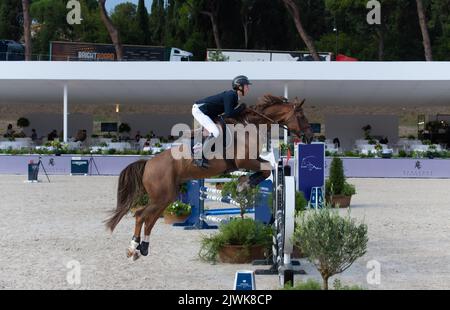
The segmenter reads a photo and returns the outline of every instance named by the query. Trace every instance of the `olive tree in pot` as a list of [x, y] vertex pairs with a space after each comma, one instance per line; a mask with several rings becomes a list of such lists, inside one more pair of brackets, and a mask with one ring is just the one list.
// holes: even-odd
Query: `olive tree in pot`
[[344, 271], [352, 265], [354, 261], [366, 253], [368, 238], [368, 232], [367, 225], [362, 223], [358, 223], [350, 217], [350, 212], [344, 217], [340, 216], [337, 210], [333, 210], [330, 205], [326, 205], [323, 209], [312, 209], [302, 213], [300, 217], [300, 224], [296, 228], [294, 236], [294, 240], [301, 248], [310, 261], [315, 265], [322, 277], [323, 283], [323, 289], [327, 290], [329, 278]]
[[329, 177], [325, 184], [326, 192], [326, 201], [332, 205], [336, 207], [340, 207], [345, 208], [350, 206], [351, 200], [352, 195], [356, 194], [356, 191], [354, 185], [347, 183], [345, 178], [343, 164], [342, 160], [338, 157], [334, 157], [331, 163]]

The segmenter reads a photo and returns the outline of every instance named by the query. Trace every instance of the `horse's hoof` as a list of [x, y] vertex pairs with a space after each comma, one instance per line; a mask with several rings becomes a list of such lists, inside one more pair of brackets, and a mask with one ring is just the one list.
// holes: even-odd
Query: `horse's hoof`
[[150, 242], [141, 242], [140, 247], [140, 252], [143, 256], [147, 256], [148, 255], [149, 243]]

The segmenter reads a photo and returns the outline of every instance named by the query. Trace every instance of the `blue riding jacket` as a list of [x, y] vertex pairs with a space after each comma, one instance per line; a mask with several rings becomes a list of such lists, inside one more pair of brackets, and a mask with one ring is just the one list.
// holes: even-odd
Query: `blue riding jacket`
[[230, 90], [211, 96], [207, 97], [203, 99], [196, 101], [196, 104], [202, 105], [199, 108], [204, 114], [212, 118], [216, 117], [224, 112], [224, 117], [232, 117], [240, 113], [243, 110], [235, 107], [238, 105], [238, 96], [236, 90]]

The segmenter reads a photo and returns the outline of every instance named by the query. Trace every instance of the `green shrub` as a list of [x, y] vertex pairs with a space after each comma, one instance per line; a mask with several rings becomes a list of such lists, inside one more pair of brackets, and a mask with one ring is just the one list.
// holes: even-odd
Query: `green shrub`
[[318, 282], [312, 279], [309, 279], [305, 282], [301, 282], [296, 284], [295, 286], [287, 285], [284, 288], [284, 290], [321, 290], [321, 284]]
[[164, 213], [169, 214], [177, 216], [185, 216], [190, 214], [191, 212], [191, 206], [180, 201], [176, 201], [172, 203], [165, 209]]
[[407, 154], [405, 150], [399, 150], [398, 155], [400, 158], [406, 158], [407, 156]]
[[364, 255], [366, 251], [368, 239], [367, 234], [367, 226], [364, 224], [357, 224], [355, 220], [350, 217], [350, 213], [345, 217], [341, 217], [337, 211], [331, 209], [330, 205], [326, 205], [325, 208], [310, 210], [302, 213], [300, 217], [300, 224], [296, 226], [294, 240], [311, 262], [315, 265], [322, 277], [324, 289], [328, 290], [328, 279], [332, 276], [342, 272], [351, 266], [356, 259]]
[[337, 157], [334, 157], [331, 163], [329, 178], [330, 185], [333, 189], [334, 194], [338, 195], [342, 193], [344, 187], [345, 179], [344, 172], [343, 163], [341, 159]]
[[333, 286], [334, 290], [363, 290], [365, 289], [357, 285], [347, 286], [349, 285], [342, 285], [340, 280], [339, 279], [335, 279], [333, 282]]
[[217, 234], [208, 236], [204, 236], [201, 242], [201, 247], [199, 253], [200, 258], [205, 261], [215, 263], [217, 260], [217, 256], [222, 247], [226, 245], [241, 245], [248, 250], [252, 246], [262, 246], [270, 248], [272, 241], [272, 228], [261, 223], [248, 218], [239, 218], [233, 219], [228, 223], [221, 225]]
[[[321, 284], [313, 279], [309, 279], [305, 282], [301, 282], [296, 284], [295, 286], [287, 285], [282, 289], [284, 290], [322, 290]], [[333, 282], [333, 289], [336, 290], [363, 290], [365, 289], [357, 285], [342, 285], [340, 280], [336, 278]]]
[[355, 195], [356, 194], [356, 190], [354, 185], [346, 182], [345, 181], [344, 186], [342, 191], [342, 195], [349, 196]]
[[301, 191], [296, 191], [295, 196], [295, 210], [296, 214], [300, 212], [304, 211], [307, 209], [308, 201], [304, 196], [304, 193]]

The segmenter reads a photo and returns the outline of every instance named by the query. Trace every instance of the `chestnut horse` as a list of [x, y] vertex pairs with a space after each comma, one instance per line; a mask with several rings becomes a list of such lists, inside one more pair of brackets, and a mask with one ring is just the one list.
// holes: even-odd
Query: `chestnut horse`
[[[106, 225], [112, 232], [121, 219], [135, 206], [135, 202], [147, 192], [149, 199], [149, 204], [135, 212], [135, 227], [134, 234], [126, 255], [136, 260], [139, 256], [138, 250], [144, 256], [148, 255], [149, 236], [155, 223], [167, 206], [177, 199], [181, 185], [189, 180], [206, 178], [241, 169], [245, 169], [256, 172], [249, 177], [244, 175], [239, 180], [241, 186], [255, 186], [271, 175], [271, 169], [262, 170], [262, 163], [271, 164], [258, 157], [262, 148], [257, 141], [234, 135], [234, 153], [238, 146], [245, 146], [245, 156], [236, 156], [231, 159], [210, 159], [208, 168], [199, 167], [194, 164], [192, 158], [173, 158], [173, 148], [178, 148], [177, 151], [182, 152], [188, 145], [173, 146], [170, 150], [165, 151], [148, 160], [139, 160], [127, 166], [120, 174], [118, 183], [117, 206], [111, 218], [106, 221]], [[225, 119], [226, 124], [246, 124], [263, 125], [277, 124], [288, 129], [298, 138], [304, 138], [308, 144], [311, 141], [313, 134], [308, 121], [303, 112], [303, 102], [288, 102], [285, 98], [266, 95], [256, 105], [246, 108], [237, 119]], [[252, 147], [257, 149], [257, 156], [250, 156], [249, 151]], [[144, 237], [142, 244], [140, 239], [142, 227], [145, 222]]]

